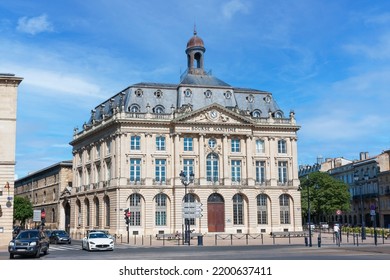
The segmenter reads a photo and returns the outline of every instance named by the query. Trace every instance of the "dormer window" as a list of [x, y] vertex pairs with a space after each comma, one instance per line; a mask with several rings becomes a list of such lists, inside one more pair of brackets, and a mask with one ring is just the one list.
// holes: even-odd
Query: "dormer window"
[[230, 99], [232, 95], [233, 94], [229, 91], [226, 91], [224, 94], [224, 95], [226, 99]]
[[253, 103], [254, 101], [254, 96], [251, 94], [247, 96], [246, 99], [249, 103]]
[[272, 96], [268, 95], [263, 98], [266, 103], [270, 103], [271, 101], [271, 97]]
[[159, 106], [154, 107], [153, 112], [156, 114], [163, 114], [165, 112], [165, 108], [161, 105], [157, 105]]
[[212, 96], [212, 94], [211, 90], [206, 90], [204, 93], [204, 94], [206, 98], [211, 98]]
[[131, 105], [129, 108], [129, 112], [135, 113], [140, 112], [140, 108], [139, 105], [135, 104]]
[[184, 95], [187, 97], [191, 97], [192, 93], [193, 92], [189, 89], [187, 89], [184, 91]]
[[154, 92], [155, 97], [157, 98], [161, 98], [163, 95], [162, 91], [160, 90], [158, 90]]
[[274, 113], [274, 117], [277, 118], [283, 118], [283, 116], [282, 112], [278, 111], [277, 111]]
[[252, 117], [256, 118], [260, 118], [261, 114], [261, 111], [259, 110], [254, 110], [252, 113]]
[[135, 91], [135, 95], [138, 97], [142, 97], [143, 93], [142, 89], [138, 89]]

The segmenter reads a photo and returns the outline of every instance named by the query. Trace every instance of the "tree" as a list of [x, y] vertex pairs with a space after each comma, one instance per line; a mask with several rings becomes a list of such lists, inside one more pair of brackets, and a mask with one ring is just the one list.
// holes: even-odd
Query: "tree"
[[29, 199], [24, 197], [16, 196], [14, 199], [14, 224], [15, 222], [16, 221], [20, 221], [20, 224], [23, 229], [25, 226], [26, 220], [33, 217], [33, 208], [32, 204]]
[[335, 179], [327, 173], [321, 172], [316, 172], [310, 174], [301, 180], [301, 196], [302, 212], [306, 217], [308, 214], [308, 191], [310, 194], [310, 215], [316, 217], [319, 222], [323, 216], [335, 215], [337, 210], [345, 211], [349, 211], [351, 206], [350, 202], [351, 200], [350, 194], [348, 189], [348, 185], [341, 181]]

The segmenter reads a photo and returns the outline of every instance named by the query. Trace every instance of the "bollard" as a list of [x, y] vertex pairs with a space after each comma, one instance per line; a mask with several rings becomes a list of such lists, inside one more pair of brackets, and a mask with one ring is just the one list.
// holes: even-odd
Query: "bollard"
[[322, 237], [318, 236], [318, 247], [321, 247], [321, 238]]
[[200, 235], [198, 237], [198, 246], [203, 246], [203, 237], [204, 236]]
[[305, 245], [306, 246], [308, 246], [308, 237], [304, 237]]

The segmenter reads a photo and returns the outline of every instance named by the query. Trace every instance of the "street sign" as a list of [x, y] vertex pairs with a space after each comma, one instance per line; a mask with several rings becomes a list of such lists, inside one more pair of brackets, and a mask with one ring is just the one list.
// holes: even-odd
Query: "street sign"
[[374, 210], [370, 210], [370, 214], [371, 216], [375, 216], [376, 215], [375, 208]]
[[41, 210], [33, 210], [33, 221], [36, 222], [40, 222], [41, 220]]
[[182, 211], [183, 213], [183, 218], [199, 218], [203, 216], [201, 212], [203, 211], [202, 206], [203, 205], [202, 203], [194, 202], [185, 202], [183, 205]]

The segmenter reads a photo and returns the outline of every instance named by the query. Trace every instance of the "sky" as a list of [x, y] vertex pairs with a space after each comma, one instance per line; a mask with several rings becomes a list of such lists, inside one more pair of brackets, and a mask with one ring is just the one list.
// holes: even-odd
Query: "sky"
[[16, 150], [16, 176], [20, 178], [60, 161], [72, 159], [72, 148], [69, 144], [72, 140], [74, 127], [80, 128], [89, 119], [91, 109], [132, 84], [142, 82], [179, 83], [180, 75], [186, 68], [187, 59], [185, 53], [186, 44], [193, 34], [194, 26], [206, 45], [205, 68], [218, 78], [233, 86], [269, 91], [287, 116], [292, 109], [301, 128], [298, 132], [298, 165], [314, 164], [319, 156], [326, 158], [342, 157], [350, 160], [359, 159], [359, 152], [368, 152], [372, 157], [390, 148], [390, 0], [332, 0], [199, 0], [195, 1], [165, 0], [138, 1], [134, 0], [69, 0], [59, 1], [43, 0], [27, 1], [0, 1], [0, 73], [11, 73], [24, 78], [18, 90]]

